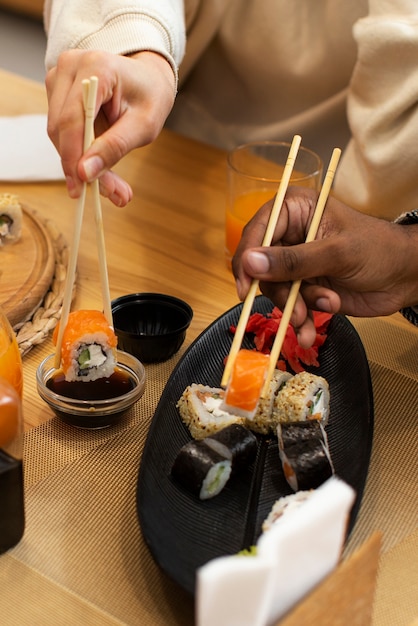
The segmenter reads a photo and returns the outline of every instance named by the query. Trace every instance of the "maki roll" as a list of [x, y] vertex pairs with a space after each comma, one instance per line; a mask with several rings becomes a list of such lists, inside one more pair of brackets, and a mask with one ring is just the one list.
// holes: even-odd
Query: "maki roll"
[[269, 356], [254, 350], [241, 349], [239, 350], [234, 362], [222, 405], [223, 410], [239, 415], [247, 419], [251, 419], [255, 416], [259, 402], [261, 393], [266, 377], [269, 361]]
[[245, 419], [241, 416], [229, 412], [221, 408], [225, 392], [222, 388], [216, 388], [194, 383], [187, 387], [178, 401], [177, 406], [182, 420], [189, 430], [194, 439], [202, 439], [217, 432], [230, 425], [235, 423], [245, 425]]
[[304, 371], [293, 376], [289, 379], [275, 399], [273, 410], [273, 418], [277, 422], [292, 422], [308, 420], [320, 420], [325, 426], [327, 422], [329, 414], [329, 388], [327, 380], [320, 376]]
[[285, 477], [290, 487], [296, 492], [301, 490], [314, 489], [323, 483], [327, 479], [332, 476], [334, 472], [325, 431], [319, 421], [284, 424], [279, 424], [277, 430], [280, 459]]
[[[85, 382], [110, 377], [116, 369], [115, 351], [117, 343], [117, 338], [112, 327], [108, 323], [105, 316], [102, 312], [93, 310], [79, 310], [70, 313], [67, 324], [63, 332], [61, 355], [61, 366], [67, 382], [81, 381]], [[53, 339], [57, 341], [59, 325], [55, 329]]]
[[172, 476], [184, 487], [189, 491], [197, 496], [202, 500], [212, 498], [220, 493], [229, 479], [231, 473], [232, 465], [231, 460], [224, 457], [201, 440], [194, 440], [185, 444], [180, 450], [175, 460], [171, 469]]
[[203, 440], [205, 444], [220, 454], [225, 458], [231, 460], [232, 468], [234, 472], [246, 467], [252, 463], [256, 456], [258, 446], [256, 437], [250, 430], [239, 424], [231, 424], [231, 425], [208, 437]]
[[22, 211], [20, 203], [17, 196], [5, 192], [4, 194], [0, 194], [0, 247], [4, 244], [9, 243], [13, 243], [19, 240], [21, 236], [22, 222]]
[[277, 433], [279, 445], [281, 448], [286, 449], [296, 443], [306, 441], [313, 439], [321, 439], [327, 446], [327, 436], [324, 428], [322, 424], [319, 420], [308, 420], [310, 421], [278, 423], [277, 428]]

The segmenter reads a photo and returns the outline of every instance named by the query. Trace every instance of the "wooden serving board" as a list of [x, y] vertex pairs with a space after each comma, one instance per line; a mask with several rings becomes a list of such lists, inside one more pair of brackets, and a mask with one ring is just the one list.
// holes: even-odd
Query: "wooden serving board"
[[12, 244], [6, 244], [0, 247], [0, 305], [7, 316], [13, 327], [29, 319], [42, 303], [44, 297], [52, 281], [55, 267], [55, 255], [53, 243], [46, 227], [34, 212], [23, 206], [22, 234], [20, 240]]

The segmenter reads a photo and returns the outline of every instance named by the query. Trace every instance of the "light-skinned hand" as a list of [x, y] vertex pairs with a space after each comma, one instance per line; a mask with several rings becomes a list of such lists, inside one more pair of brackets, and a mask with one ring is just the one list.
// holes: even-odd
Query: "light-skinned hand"
[[[46, 77], [46, 84], [49, 108], [48, 117], [48, 133], [60, 156], [69, 194], [73, 198], [79, 197], [83, 183], [99, 178], [100, 192], [118, 206], [126, 205], [132, 197], [132, 190], [128, 183], [110, 169], [133, 149], [150, 143], [158, 136], [173, 105], [175, 96], [175, 77], [169, 62], [159, 54], [145, 51], [127, 56], [121, 56], [98, 51], [71, 50], [61, 54], [56, 67], [50, 70]], [[95, 130], [96, 138], [91, 147], [83, 154], [84, 114], [82, 95], [82, 81], [92, 76], [98, 76], [98, 88]]]

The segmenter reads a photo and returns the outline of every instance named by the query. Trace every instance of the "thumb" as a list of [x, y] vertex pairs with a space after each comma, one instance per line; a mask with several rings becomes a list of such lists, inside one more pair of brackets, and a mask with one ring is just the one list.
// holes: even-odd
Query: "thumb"
[[102, 176], [104, 172], [110, 169], [132, 150], [143, 145], [148, 142], [146, 136], [142, 137], [141, 133], [132, 132], [134, 128], [139, 126], [131, 119], [127, 115], [117, 121], [108, 129], [96, 138], [90, 147], [83, 155], [80, 159], [79, 166], [79, 175], [81, 179], [90, 182]]
[[319, 240], [306, 244], [299, 244], [291, 246], [277, 246], [249, 249], [242, 254], [242, 265], [245, 272], [252, 277], [261, 280], [282, 282], [319, 277], [328, 275], [336, 265], [334, 252], [335, 248], [334, 243], [329, 240]]

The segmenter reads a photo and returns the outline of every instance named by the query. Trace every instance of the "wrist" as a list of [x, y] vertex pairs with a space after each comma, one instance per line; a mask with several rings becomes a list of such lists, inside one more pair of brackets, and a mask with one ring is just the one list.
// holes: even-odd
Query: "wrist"
[[396, 222], [400, 225], [401, 244], [404, 255], [404, 264], [403, 262], [404, 272], [403, 282], [405, 289], [405, 299], [403, 307], [417, 307], [418, 303], [418, 210], [401, 215]]
[[150, 64], [155, 66], [155, 70], [162, 73], [166, 77], [167, 81], [171, 84], [174, 95], [177, 93], [178, 79], [178, 72], [177, 68], [170, 58], [168, 58], [159, 52], [150, 50], [142, 50], [134, 52], [124, 55], [124, 56], [141, 61], [145, 61]]

